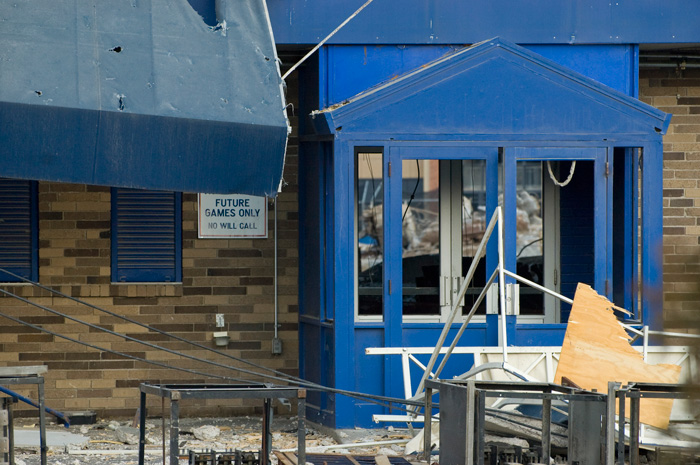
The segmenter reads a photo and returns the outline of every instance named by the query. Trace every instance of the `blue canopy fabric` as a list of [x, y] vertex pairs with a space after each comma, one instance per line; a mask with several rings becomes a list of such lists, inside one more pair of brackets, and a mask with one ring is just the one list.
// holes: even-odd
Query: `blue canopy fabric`
[[186, 0], [20, 0], [0, 3], [0, 177], [191, 192], [228, 193], [275, 196], [280, 185], [289, 128], [276, 51], [264, 0], [217, 0], [217, 26], [208, 26]]

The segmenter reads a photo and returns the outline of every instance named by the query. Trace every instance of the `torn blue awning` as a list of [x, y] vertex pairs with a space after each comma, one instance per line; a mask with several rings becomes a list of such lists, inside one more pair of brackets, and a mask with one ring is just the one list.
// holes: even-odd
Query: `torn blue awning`
[[186, 0], [20, 0], [0, 3], [0, 177], [192, 192], [276, 195], [280, 183], [289, 126], [274, 43], [264, 0], [216, 1], [218, 26], [208, 26]]

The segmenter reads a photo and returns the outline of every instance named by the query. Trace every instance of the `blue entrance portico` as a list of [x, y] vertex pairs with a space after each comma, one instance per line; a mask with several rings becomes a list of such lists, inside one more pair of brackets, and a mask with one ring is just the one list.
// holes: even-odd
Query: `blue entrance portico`
[[[300, 220], [306, 233], [301, 236], [300, 309], [301, 375], [309, 380], [343, 389], [403, 397], [399, 359], [364, 355], [367, 347], [434, 346], [443, 326], [444, 309], [452, 288], [471, 262], [466, 241], [478, 242], [480, 217], [489, 218], [499, 203], [504, 207], [506, 269], [528, 273], [571, 298], [576, 282], [586, 282], [618, 304], [632, 310], [631, 320], [657, 327], [660, 315], [662, 160], [661, 138], [671, 117], [627, 95], [636, 93], [636, 73], [623, 73], [626, 82], [612, 83], [617, 90], [500, 38], [448, 52], [425, 48], [426, 63], [394, 78], [388, 70], [381, 71], [388, 80], [340, 102], [329, 98], [333, 72], [327, 51], [319, 58], [319, 93], [306, 104], [324, 106], [306, 127], [301, 159]], [[555, 304], [521, 286], [519, 314], [507, 317], [508, 344], [518, 346], [560, 345], [569, 313], [564, 305]], [[334, 427], [366, 426], [381, 408], [339, 396], [311, 396], [311, 417]], [[498, 346], [498, 316], [488, 303], [477, 320], [469, 326], [459, 345]], [[409, 226], [424, 220], [431, 217], [436, 246], [428, 250]], [[489, 276], [496, 265], [495, 240], [490, 240], [481, 276]], [[468, 371], [469, 360], [461, 367], [446, 368], [443, 377]], [[567, 187], [557, 187], [549, 179], [564, 180], [571, 171], [573, 177]], [[537, 214], [524, 215], [526, 202], [538, 204]], [[589, 69], [593, 75], [602, 67], [600, 61]], [[523, 233], [521, 225], [529, 217], [530, 229]], [[616, 65], [630, 66], [623, 57]]]

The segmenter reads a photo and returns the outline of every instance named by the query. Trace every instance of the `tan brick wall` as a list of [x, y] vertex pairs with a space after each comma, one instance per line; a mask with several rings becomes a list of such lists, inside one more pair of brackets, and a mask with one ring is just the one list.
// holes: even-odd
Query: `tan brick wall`
[[[271, 355], [271, 344], [274, 334], [274, 204], [269, 207], [269, 239], [214, 240], [197, 238], [197, 195], [192, 193], [183, 193], [183, 278], [181, 284], [112, 284], [110, 276], [110, 188], [43, 182], [39, 182], [39, 282], [98, 307], [213, 348], [212, 332], [221, 330], [215, 327], [215, 313], [224, 314], [231, 340], [224, 353], [294, 375], [298, 374], [298, 261], [297, 150], [296, 127], [295, 132], [290, 138], [284, 175], [286, 185], [277, 200], [278, 238], [279, 335], [283, 344], [283, 355]], [[3, 319], [0, 325], [0, 366], [47, 365], [46, 388], [47, 405], [59, 411], [94, 410], [102, 417], [133, 416], [139, 404], [138, 384], [142, 382], [223, 382], [200, 374], [190, 374], [158, 367], [97, 350]], [[0, 297], [0, 312], [80, 341], [138, 357], [211, 374], [250, 379], [239, 372], [196, 362], [92, 329], [11, 297]], [[256, 371], [260, 370], [168, 338], [46, 291], [26, 285], [11, 285], [2, 287], [32, 302], [71, 316], [150, 343], [230, 366], [241, 366]], [[251, 403], [227, 401], [182, 402], [182, 413], [200, 415], [251, 412]], [[15, 389], [35, 400], [37, 392], [30, 386]], [[150, 405], [160, 413], [160, 400], [148, 398]], [[297, 94], [293, 80], [289, 85], [292, 98]], [[31, 412], [18, 406], [20, 415]]]
[[667, 329], [683, 331], [700, 329], [700, 69], [647, 69], [640, 72], [640, 100], [673, 115], [668, 132], [664, 137], [664, 197], [663, 201], [664, 241], [664, 318]]

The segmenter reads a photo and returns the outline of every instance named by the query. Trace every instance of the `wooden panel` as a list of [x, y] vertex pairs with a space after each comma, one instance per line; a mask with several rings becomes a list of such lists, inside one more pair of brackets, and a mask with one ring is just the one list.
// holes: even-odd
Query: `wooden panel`
[[[678, 383], [681, 369], [678, 365], [662, 364], [653, 365], [645, 363], [641, 355], [629, 343], [629, 337], [614, 315], [611, 302], [599, 295], [588, 285], [578, 284], [555, 377], [555, 383], [561, 383], [562, 377], [566, 377], [585, 389], [607, 392], [607, 382], [614, 381], [624, 384], [631, 382], [664, 383]], [[641, 405], [640, 422], [661, 428], [667, 428], [672, 406], [672, 399], [642, 399]]]

